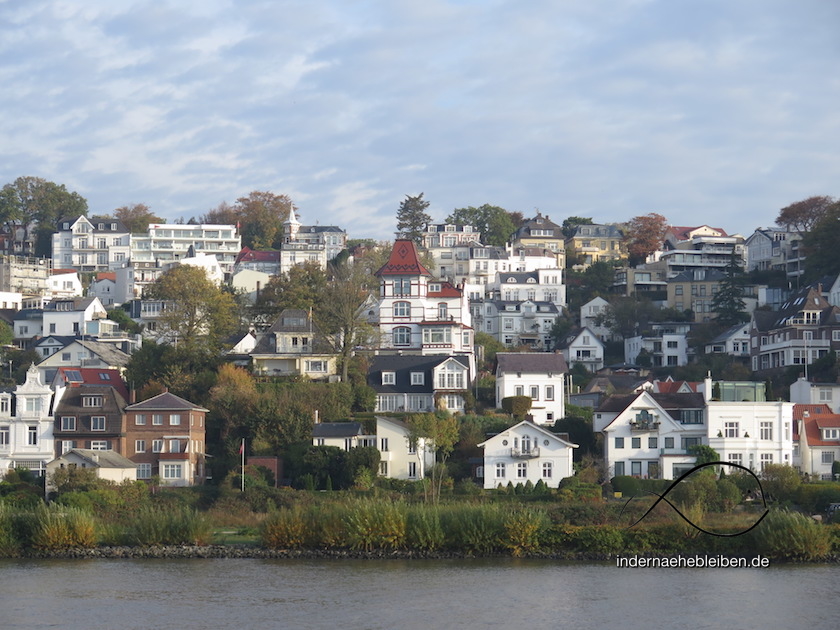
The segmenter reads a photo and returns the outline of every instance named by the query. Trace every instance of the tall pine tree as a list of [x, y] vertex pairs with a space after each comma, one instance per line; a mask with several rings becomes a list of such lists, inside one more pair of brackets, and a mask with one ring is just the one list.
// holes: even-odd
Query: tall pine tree
[[746, 322], [749, 318], [744, 300], [744, 289], [738, 277], [742, 271], [734, 251], [733, 251], [726, 269], [726, 276], [722, 279], [717, 292], [712, 300], [711, 310], [716, 313], [715, 321], [720, 325], [728, 328]]
[[407, 238], [419, 244], [422, 239], [422, 235], [425, 229], [426, 225], [432, 221], [431, 216], [425, 212], [431, 203], [423, 199], [423, 192], [418, 195], [414, 196], [406, 195], [406, 197], [401, 203], [397, 211], [397, 229], [403, 238]]

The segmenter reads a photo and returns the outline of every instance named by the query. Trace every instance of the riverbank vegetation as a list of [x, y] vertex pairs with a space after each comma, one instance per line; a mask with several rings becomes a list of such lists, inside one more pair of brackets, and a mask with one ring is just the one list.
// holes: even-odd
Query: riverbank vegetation
[[[364, 489], [337, 491], [294, 490], [250, 482], [244, 492], [229, 484], [196, 488], [159, 488], [138, 482], [113, 485], [83, 473], [65, 482], [49, 506], [21, 489], [22, 480], [0, 488], [0, 556], [7, 557], [60, 553], [71, 549], [124, 546], [137, 548], [164, 545], [247, 545], [263, 549], [366, 553], [503, 555], [597, 558], [620, 553], [659, 555], [689, 554], [762, 555], [778, 561], [817, 561], [840, 555], [840, 524], [821, 524], [777, 501], [759, 526], [742, 535], [727, 537], [702, 534], [694, 525], [718, 534], [737, 534], [749, 529], [764, 513], [763, 501], [749, 500], [749, 480], [733, 476], [718, 479], [711, 472], [681, 483], [668, 497], [691, 524], [663, 501], [648, 513], [656, 499], [667, 482], [617, 478], [612, 484], [623, 489], [623, 497], [603, 496], [601, 486], [575, 478], [564, 480], [559, 489], [550, 489], [541, 484], [512, 486], [490, 491], [458, 484], [443, 493], [438, 504], [424, 502], [421, 485], [381, 480]], [[839, 484], [801, 484], [796, 495], [820, 509], [840, 491]]]

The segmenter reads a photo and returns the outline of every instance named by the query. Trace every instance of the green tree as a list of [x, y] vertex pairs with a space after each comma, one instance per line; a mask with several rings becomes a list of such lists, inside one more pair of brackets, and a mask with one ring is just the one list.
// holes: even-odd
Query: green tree
[[9, 325], [2, 321], [0, 321], [0, 346], [4, 346], [13, 344], [14, 339], [14, 334], [12, 329]]
[[695, 464], [698, 465], [720, 461], [720, 456], [716, 450], [709, 446], [700, 444], [689, 447], [688, 452], [691, 454], [695, 455], [696, 459]]
[[746, 311], [746, 305], [743, 299], [744, 293], [743, 287], [739, 280], [738, 276], [741, 270], [736, 259], [734, 250], [726, 269], [726, 274], [719, 284], [718, 292], [714, 296], [711, 303], [711, 310], [716, 313], [715, 320], [718, 324], [724, 327], [730, 327], [745, 322], [749, 319], [749, 315]]
[[270, 325], [284, 309], [292, 308], [306, 310], [314, 309], [323, 300], [327, 285], [327, 274], [316, 261], [308, 261], [302, 264], [293, 266], [286, 272], [278, 276], [272, 277], [261, 291], [251, 311], [256, 324], [261, 327]]
[[495, 363], [497, 352], [504, 352], [506, 348], [500, 341], [488, 333], [479, 331], [475, 335], [475, 345], [483, 348], [483, 354], [484, 364], [481, 368], [488, 371], [493, 371]]
[[225, 337], [233, 332], [237, 325], [237, 313], [236, 304], [231, 294], [223, 291], [208, 279], [203, 269], [188, 265], [179, 265], [162, 274], [147, 290], [148, 298], [165, 301], [166, 305], [160, 317], [161, 330], [174, 343], [189, 350], [196, 350], [214, 354], [218, 352]]
[[840, 241], [840, 200], [826, 208], [825, 212], [815, 224], [812, 230], [804, 235], [803, 242], [803, 248], [807, 256], [805, 266], [807, 280], [815, 280], [825, 275], [835, 275], [840, 272], [840, 258], [837, 254], [837, 245]]
[[139, 334], [141, 331], [141, 326], [130, 317], [126, 311], [121, 308], [115, 308], [107, 311], [108, 318], [118, 324], [120, 329], [131, 334]]
[[621, 296], [612, 298], [610, 304], [596, 319], [597, 325], [608, 327], [612, 333], [625, 338], [634, 336], [645, 330], [651, 320], [655, 319], [658, 310], [651, 300], [634, 296], [628, 297]]
[[607, 294], [614, 283], [615, 277], [615, 266], [609, 262], [603, 261], [597, 261], [589, 266], [583, 273], [583, 283], [588, 288], [590, 296]]
[[761, 474], [763, 481], [762, 486], [768, 495], [777, 502], [792, 501], [801, 483], [801, 476], [797, 470], [788, 465], [780, 464], [766, 464], [763, 469]]
[[131, 234], [146, 233], [151, 223], [165, 223], [164, 219], [152, 213], [147, 204], [129, 204], [115, 209], [114, 214], [115, 218], [124, 224]]
[[449, 414], [445, 413], [427, 413], [410, 415], [406, 423], [410, 426], [409, 443], [416, 452], [422, 467], [422, 461], [424, 448], [432, 453], [436, 462], [431, 471], [430, 482], [425, 488], [427, 501], [438, 502], [446, 470], [446, 463], [453, 450], [459, 438], [459, 429], [457, 420]]
[[525, 416], [531, 408], [533, 400], [528, 396], [510, 396], [502, 399], [502, 409], [513, 417], [518, 420], [523, 420]]
[[[7, 233], [14, 234], [19, 228], [22, 232], [22, 242], [25, 255], [49, 256], [51, 252], [51, 236], [56, 231], [58, 219], [64, 216], [86, 215], [87, 211], [87, 201], [78, 193], [69, 191], [63, 186], [37, 177], [26, 176], [17, 178], [13, 183], [6, 184], [0, 191], [0, 221]], [[15, 239], [10, 239], [7, 243], [8, 252], [12, 254]], [[34, 240], [31, 230], [34, 225], [37, 230]]]
[[516, 226], [510, 213], [501, 207], [485, 204], [476, 208], [471, 206], [464, 208], [455, 209], [446, 220], [447, 223], [467, 225], [471, 225], [481, 233], [482, 242], [487, 245], [504, 246], [516, 230]]
[[583, 225], [592, 225], [593, 221], [592, 218], [586, 217], [571, 216], [564, 220], [561, 227], [563, 233], [566, 238], [572, 238], [578, 226]]
[[423, 192], [418, 195], [414, 196], [406, 195], [406, 197], [401, 203], [397, 211], [397, 231], [407, 238], [417, 243], [421, 242], [423, 233], [427, 224], [431, 222], [432, 218], [426, 211], [431, 203], [423, 199]]

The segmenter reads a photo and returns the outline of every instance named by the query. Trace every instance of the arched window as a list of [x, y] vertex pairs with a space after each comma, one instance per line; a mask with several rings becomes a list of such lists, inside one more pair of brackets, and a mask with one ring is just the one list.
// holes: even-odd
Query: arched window
[[405, 346], [410, 345], [411, 341], [411, 329], [408, 327], [398, 327], [393, 330], [393, 341], [394, 345], [399, 346]]

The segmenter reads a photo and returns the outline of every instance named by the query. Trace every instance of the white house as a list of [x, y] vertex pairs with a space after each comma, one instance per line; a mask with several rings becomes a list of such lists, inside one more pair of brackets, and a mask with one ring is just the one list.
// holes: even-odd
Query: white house
[[121, 221], [109, 216], [101, 216], [95, 217], [78, 216], [62, 218], [57, 222], [58, 231], [52, 236], [53, 268], [70, 268], [83, 272], [109, 271], [123, 264], [128, 260], [131, 247], [131, 237], [129, 231]]
[[45, 296], [49, 298], [71, 298], [83, 295], [83, 288], [78, 271], [71, 269], [53, 269], [47, 279], [47, 286], [45, 292]]
[[231, 273], [236, 259], [241, 249], [241, 238], [235, 225], [209, 224], [151, 224], [146, 234], [131, 236], [131, 260], [133, 265], [151, 265], [160, 266], [192, 256], [196, 253], [205, 253], [216, 257], [222, 273]]
[[778, 464], [793, 465], [793, 403], [785, 402], [733, 402], [709, 401], [707, 409], [708, 435], [708, 443], [719, 455], [721, 460], [741, 465], [759, 472], [768, 464]]
[[430, 412], [443, 407], [451, 412], [463, 412], [465, 408], [465, 399], [470, 387], [470, 375], [467, 357], [401, 355], [384, 354], [373, 356], [367, 377], [368, 384], [377, 394], [375, 411], [380, 413], [393, 412]]
[[836, 383], [813, 383], [809, 381], [804, 377], [800, 377], [797, 381], [790, 386], [790, 398], [791, 402], [801, 404], [825, 404], [831, 409], [832, 413], [840, 413], [840, 384]]
[[379, 474], [383, 476], [396, 479], [411, 480], [417, 480], [425, 478], [427, 470], [434, 465], [434, 452], [425, 439], [420, 438], [413, 444], [410, 438], [411, 430], [407, 424], [398, 419], [380, 416], [376, 416], [376, 442], [381, 455]]
[[327, 446], [339, 448], [348, 452], [352, 448], [361, 447], [376, 446], [376, 436], [367, 435], [361, 422], [316, 422], [313, 428], [312, 437], [313, 446]]
[[726, 354], [731, 356], [735, 356], [749, 358], [750, 354], [750, 323], [746, 323], [736, 325], [723, 332], [708, 343], [705, 347], [706, 354]]
[[4, 475], [10, 468], [26, 468], [37, 474], [43, 474], [47, 465], [54, 457], [53, 419], [50, 410], [52, 390], [42, 382], [39, 370], [32, 364], [27, 372], [25, 382], [15, 388], [14, 393], [6, 392], [0, 393], [0, 474]]
[[796, 404], [794, 408], [794, 421], [797, 425], [795, 435], [793, 464], [799, 471], [808, 475], [812, 480], [835, 480], [834, 461], [840, 461], [840, 414], [831, 413], [826, 405]]
[[607, 341], [611, 340], [613, 336], [608, 327], [598, 323], [599, 317], [603, 316], [610, 305], [603, 297], [596, 297], [580, 307], [580, 326], [583, 328], [588, 328], [603, 341]]
[[573, 475], [573, 449], [579, 446], [527, 420], [525, 420], [477, 445], [484, 449], [483, 474], [485, 490], [505, 486], [510, 482], [514, 484], [530, 482], [534, 484], [540, 481], [550, 487], [556, 488], [562, 479]]
[[605, 344], [590, 328], [584, 328], [573, 331], [562, 341], [560, 348], [569, 366], [581, 365], [589, 371], [594, 373], [604, 367]]
[[636, 364], [639, 354], [644, 350], [650, 356], [652, 367], [674, 367], [688, 365], [688, 341], [687, 336], [692, 326], [688, 323], [658, 323], [652, 324], [650, 333], [626, 338], [624, 342], [625, 354], [625, 361], [630, 364]]
[[113, 450], [72, 449], [46, 464], [47, 476], [47, 492], [55, 488], [50, 483], [53, 474], [58, 470], [71, 469], [88, 469], [93, 471], [98, 478], [119, 484], [125, 481], [136, 481], [138, 465], [122, 455]]
[[48, 335], [71, 336], [76, 336], [87, 334], [87, 324], [95, 320], [107, 318], [107, 311], [97, 296], [87, 298], [56, 299], [45, 306], [43, 312], [43, 332]]
[[564, 384], [568, 368], [562, 353], [540, 353], [497, 353], [496, 390], [496, 406], [500, 408], [504, 398], [515, 396], [530, 396], [532, 400], [530, 414], [536, 424], [553, 425], [555, 421], [565, 417]]
[[116, 272], [101, 272], [97, 274], [96, 278], [89, 286], [87, 292], [87, 297], [95, 297], [99, 299], [103, 306], [107, 307], [111, 307], [115, 304], [116, 292]]

